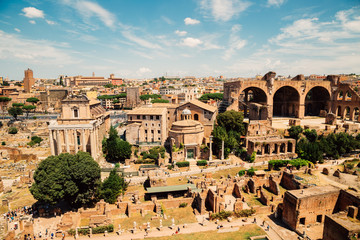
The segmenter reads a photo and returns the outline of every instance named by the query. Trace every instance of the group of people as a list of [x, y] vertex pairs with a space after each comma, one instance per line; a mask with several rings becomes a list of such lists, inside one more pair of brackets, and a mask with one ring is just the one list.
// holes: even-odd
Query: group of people
[[29, 215], [33, 214], [33, 209], [34, 208], [25, 206], [11, 211], [9, 211], [3, 215], [10, 223], [14, 221], [18, 216], [25, 215]]

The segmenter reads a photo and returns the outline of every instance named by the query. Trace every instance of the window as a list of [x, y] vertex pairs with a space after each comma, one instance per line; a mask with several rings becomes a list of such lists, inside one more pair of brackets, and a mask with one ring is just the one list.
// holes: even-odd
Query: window
[[322, 222], [322, 215], [317, 215], [317, 220], [316, 221], [320, 223]]
[[145, 134], [147, 134], [147, 130], [145, 130]]
[[78, 111], [79, 110], [75, 108], [74, 111], [74, 118], [78, 118], [79, 116]]
[[307, 218], [303, 217], [305, 218], [300, 218], [300, 224], [305, 225], [305, 219]]
[[160, 127], [161, 125], [159, 122], [158, 126]]
[[145, 124], [146, 128], [148, 125], [146, 122]]
[[137, 119], [140, 119], [140, 115], [137, 115]]
[[160, 116], [156, 116], [156, 120], [159, 120], [160, 118]]
[[199, 120], [199, 115], [198, 114], [194, 114], [194, 120], [198, 120], [197, 121]]
[[150, 120], [153, 120], [153, 116], [150, 116]]
[[159, 136], [158, 140], [160, 141], [161, 139]]
[[143, 115], [143, 119], [146, 119], [146, 117], [147, 116]]
[[154, 132], [154, 130], [151, 130], [152, 135]]
[[158, 134], [160, 134], [160, 132], [162, 131], [158, 130]]
[[132, 116], [131, 115], [130, 120], [132, 120]]

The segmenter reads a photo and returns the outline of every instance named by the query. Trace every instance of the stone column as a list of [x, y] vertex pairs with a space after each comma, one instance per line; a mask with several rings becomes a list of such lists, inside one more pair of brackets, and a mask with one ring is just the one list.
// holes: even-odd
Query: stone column
[[91, 142], [90, 140], [91, 148], [91, 155], [94, 159], [96, 158], [95, 147], [95, 142], [94, 131], [92, 130], [90, 130], [90, 136]]
[[82, 151], [85, 152], [86, 152], [86, 142], [85, 135], [85, 131], [86, 130], [82, 129]]
[[185, 160], [187, 160], [187, 149], [184, 145], [185, 156]]
[[210, 139], [210, 146], [209, 157], [209, 161], [212, 161], [212, 154], [213, 156], [212, 149], [212, 140], [213, 136], [211, 134]]
[[279, 154], [280, 152], [280, 150], [281, 144], [277, 144], [276, 146], [277, 146], [276, 150], [276, 154]]
[[65, 137], [66, 151], [66, 152], [70, 153], [69, 139], [68, 135], [68, 131], [66, 128], [64, 131]]
[[222, 140], [222, 149], [221, 156], [221, 160], [224, 160], [224, 140]]
[[77, 131], [78, 130], [74, 129], [74, 145], [75, 155], [78, 151], [78, 146], [77, 135]]
[[49, 133], [50, 143], [51, 151], [51, 155], [55, 155], [55, 149], [53, 135], [53, 130], [50, 130]]
[[60, 137], [60, 130], [56, 130], [57, 142], [58, 150], [58, 154], [61, 154], [62, 152], [61, 142]]

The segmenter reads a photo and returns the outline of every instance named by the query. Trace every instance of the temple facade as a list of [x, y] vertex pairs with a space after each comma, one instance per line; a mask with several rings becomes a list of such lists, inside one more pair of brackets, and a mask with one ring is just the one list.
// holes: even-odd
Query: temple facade
[[79, 151], [89, 152], [94, 159], [98, 160], [102, 153], [102, 149], [101, 142], [108, 131], [110, 127], [110, 116], [98, 101], [91, 101], [84, 95], [70, 95], [62, 101], [61, 115], [58, 119], [50, 122], [49, 127], [49, 136], [52, 155], [58, 155], [62, 153], [66, 153], [75, 154]]

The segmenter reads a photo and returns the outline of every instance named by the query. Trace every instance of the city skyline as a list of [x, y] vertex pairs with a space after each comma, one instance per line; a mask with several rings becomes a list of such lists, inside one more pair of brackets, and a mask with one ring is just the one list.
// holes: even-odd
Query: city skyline
[[68, 0], [54, 1], [1, 1], [0, 6], [0, 66], [0, 76], [18, 80], [23, 78], [23, 70], [29, 68], [34, 69], [34, 77], [47, 78], [55, 78], [59, 75], [91, 75], [93, 71], [98, 76], [108, 77], [111, 72], [117, 77], [134, 78], [158, 77], [163, 75], [198, 76], [250, 77], [273, 70], [281, 75], [356, 73], [360, 59], [360, 4], [356, 1], [317, 1], [315, 5], [312, 1], [268, 0], [254, 2], [237, 0], [167, 1], [72, 1]]

